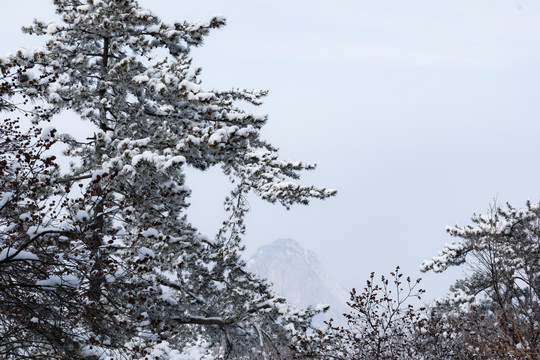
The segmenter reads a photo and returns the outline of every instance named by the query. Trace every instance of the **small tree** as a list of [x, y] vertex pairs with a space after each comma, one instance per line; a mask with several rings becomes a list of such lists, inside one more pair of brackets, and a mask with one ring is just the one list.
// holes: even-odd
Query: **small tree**
[[376, 283], [375, 274], [371, 273], [363, 292], [359, 293], [353, 288], [350, 294], [350, 301], [346, 303], [350, 308], [350, 312], [344, 315], [347, 321], [347, 326], [337, 326], [332, 319], [327, 323], [327, 329], [316, 331], [307, 328], [298, 338], [298, 344], [295, 348], [298, 358], [311, 358], [352, 360], [360, 359], [364, 360], [387, 359], [420, 359], [419, 342], [415, 337], [423, 327], [426, 320], [424, 313], [425, 308], [416, 308], [410, 302], [414, 299], [419, 299], [425, 291], [417, 288], [420, 279], [413, 281], [408, 277], [404, 279], [397, 266], [395, 271], [391, 272], [389, 277], [381, 276], [380, 283]]
[[540, 206], [528, 202], [525, 208], [519, 210], [508, 204], [506, 209], [494, 205], [487, 215], [475, 215], [472, 219], [474, 225], [452, 227], [447, 229], [451, 235], [460, 238], [460, 241], [447, 244], [441, 253], [429, 261], [425, 261], [422, 267], [423, 271], [443, 272], [450, 266], [467, 266], [471, 271], [467, 277], [456, 282], [448, 296], [438, 304], [438, 312], [447, 314], [448, 323], [452, 325], [461, 342], [484, 359], [537, 359], [540, 355], [540, 222]]

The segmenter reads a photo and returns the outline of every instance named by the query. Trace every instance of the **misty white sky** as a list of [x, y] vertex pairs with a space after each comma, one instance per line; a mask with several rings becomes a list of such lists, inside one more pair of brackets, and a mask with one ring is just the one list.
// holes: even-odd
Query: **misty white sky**
[[[304, 181], [338, 189], [337, 197], [288, 211], [252, 198], [246, 240], [248, 255], [258, 247], [278, 238], [293, 238], [318, 253], [333, 275], [346, 287], [361, 286], [371, 271], [388, 272], [399, 263], [406, 273], [416, 276], [422, 260], [435, 255], [449, 239], [444, 226], [457, 222], [465, 224], [474, 212], [485, 212], [496, 197], [499, 203], [509, 201], [520, 207], [526, 200], [540, 201], [540, 121], [540, 2], [533, 0], [408, 0], [362, 0], [228, 1], [140, 0], [141, 4], [168, 21], [206, 19], [217, 12], [227, 17], [229, 25], [210, 34], [204, 47], [194, 51], [194, 64], [202, 66], [205, 87], [234, 87], [270, 89], [265, 105], [255, 111], [271, 114], [262, 136], [281, 149], [282, 157], [318, 163], [318, 170], [305, 174]], [[2, 54], [24, 47], [39, 46], [45, 40], [20, 34], [19, 28], [34, 18], [54, 19], [52, 4], [45, 0], [2, 1], [0, 20]], [[191, 173], [192, 201], [192, 221], [204, 232], [212, 236], [223, 218], [221, 203], [229, 187], [216, 169], [202, 174]], [[423, 274], [428, 298], [444, 294], [449, 284], [449, 276]]]

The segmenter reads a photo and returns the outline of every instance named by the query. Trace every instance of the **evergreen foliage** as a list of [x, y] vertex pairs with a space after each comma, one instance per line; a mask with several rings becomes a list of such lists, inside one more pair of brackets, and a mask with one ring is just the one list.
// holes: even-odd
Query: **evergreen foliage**
[[[30, 138], [19, 145], [6, 139], [2, 145], [7, 158], [21, 150], [24, 160], [13, 174], [11, 159], [6, 159], [1, 182], [24, 188], [12, 190], [7, 185], [2, 195], [3, 234], [0, 250], [7, 255], [0, 261], [2, 284], [0, 306], [8, 306], [1, 316], [0, 351], [5, 359], [36, 358], [152, 358], [169, 359], [195, 353], [198, 358], [273, 358], [281, 353], [298, 327], [309, 327], [315, 309], [293, 310], [273, 294], [267, 283], [244, 270], [241, 237], [245, 230], [246, 194], [252, 192], [267, 201], [284, 205], [307, 204], [311, 198], [324, 199], [335, 194], [334, 190], [295, 183], [300, 171], [314, 169], [314, 165], [278, 159], [277, 149], [258, 136], [268, 118], [243, 111], [240, 101], [259, 106], [266, 91], [238, 89], [221, 90], [205, 89], [199, 80], [200, 70], [191, 68], [190, 48], [200, 46], [210, 30], [225, 25], [225, 18], [215, 17], [206, 22], [167, 24], [132, 0], [54, 0], [61, 24], [38, 21], [23, 31], [49, 37], [44, 48], [23, 52], [2, 59], [3, 75], [17, 80], [4, 90], [3, 105], [18, 92], [42, 105], [29, 110], [35, 124], [54, 119], [61, 111], [70, 110], [89, 123], [89, 134], [85, 143], [49, 129], [41, 139]], [[185, 184], [185, 168], [204, 170], [219, 165], [235, 187], [224, 203], [229, 215], [214, 240], [199, 233], [188, 221], [186, 213], [190, 191]], [[60, 175], [52, 159], [42, 155], [56, 140], [68, 145], [67, 154], [76, 160], [66, 174]], [[164, 49], [169, 55], [153, 62]], [[15, 134], [22, 139], [30, 135]], [[22, 296], [32, 298], [30, 304]]]
[[509, 204], [504, 208], [494, 205], [487, 214], [476, 215], [472, 217], [473, 225], [448, 227], [448, 232], [461, 240], [446, 245], [439, 255], [423, 263], [422, 270], [441, 272], [452, 266], [466, 266], [470, 273], [466, 277], [458, 280], [451, 288], [450, 294], [433, 307], [440, 316], [444, 316], [459, 336], [459, 340], [481, 359], [537, 359], [540, 355], [540, 205], [528, 202], [523, 209], [517, 209]]

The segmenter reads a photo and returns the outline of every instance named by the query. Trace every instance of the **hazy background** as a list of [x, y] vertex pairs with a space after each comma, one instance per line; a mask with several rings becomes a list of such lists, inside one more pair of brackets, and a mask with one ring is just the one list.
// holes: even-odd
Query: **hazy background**
[[[202, 67], [205, 87], [237, 87], [270, 89], [270, 93], [260, 111], [271, 115], [262, 137], [279, 147], [283, 158], [319, 163], [317, 170], [305, 174], [303, 181], [338, 189], [337, 197], [288, 211], [251, 198], [245, 241], [248, 256], [259, 246], [279, 238], [292, 238], [316, 252], [343, 287], [362, 286], [370, 271], [387, 272], [399, 264], [407, 274], [417, 276], [422, 259], [435, 255], [449, 239], [444, 226], [458, 222], [464, 225], [474, 212], [485, 212], [496, 197], [499, 203], [509, 201], [520, 207], [528, 199], [540, 201], [538, 154], [540, 149], [540, 2], [505, 0], [441, 0], [261, 1], [245, 0], [225, 1], [141, 0], [141, 4], [168, 21], [206, 19], [217, 12], [227, 17], [229, 25], [210, 34], [204, 47], [193, 51], [194, 64]], [[0, 53], [5, 54], [22, 46], [35, 47], [45, 40], [20, 34], [19, 27], [35, 18], [54, 19], [52, 5], [46, 0], [1, 1], [0, 19]], [[212, 236], [223, 218], [221, 202], [228, 190], [225, 178], [215, 169], [202, 174], [190, 172], [188, 183], [193, 189], [191, 219], [202, 231]], [[450, 276], [423, 274], [427, 298], [443, 295], [456, 272]], [[85, 130], [78, 125], [76, 130], [68, 118], [63, 126], [70, 131]]]

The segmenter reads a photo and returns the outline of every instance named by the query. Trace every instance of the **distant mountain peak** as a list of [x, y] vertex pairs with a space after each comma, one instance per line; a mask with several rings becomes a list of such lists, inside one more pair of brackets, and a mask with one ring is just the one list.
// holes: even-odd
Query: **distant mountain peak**
[[266, 279], [273, 284], [274, 291], [281, 296], [285, 297], [290, 304], [297, 307], [315, 306], [319, 304], [327, 304], [331, 305], [330, 315], [335, 318], [339, 317], [344, 311], [347, 294], [336, 282], [330, 279], [322, 263], [316, 253], [303, 247], [298, 241], [288, 238], [275, 240], [266, 245], [259, 247], [247, 262], [247, 269], [252, 272]]
[[[317, 270], [322, 270], [323, 266], [318, 257], [316, 253], [310, 250], [303, 247], [298, 241], [288, 238], [281, 239], [277, 239], [266, 245], [259, 247], [254, 255], [252, 256], [250, 261], [260, 256], [264, 256], [268, 257], [272, 253], [282, 254], [283, 257], [286, 252], [296, 254], [306, 262], [313, 265], [319, 269]], [[326, 271], [322, 271], [323, 274]]]
[[278, 239], [273, 241], [268, 245], [265, 246], [270, 246], [274, 245], [291, 247], [299, 249], [303, 249], [303, 248], [299, 242], [295, 240], [288, 238], [281, 238], [283, 239]]

